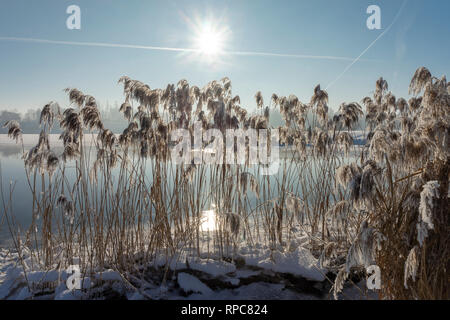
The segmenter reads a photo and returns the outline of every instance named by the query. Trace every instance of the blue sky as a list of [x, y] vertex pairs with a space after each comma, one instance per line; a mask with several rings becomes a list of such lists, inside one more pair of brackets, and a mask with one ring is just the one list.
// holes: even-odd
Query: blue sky
[[[195, 31], [192, 26], [200, 22], [211, 21], [220, 28], [227, 28], [229, 35], [224, 49], [228, 52], [241, 51], [345, 57], [356, 58], [390, 25], [405, 0], [342, 0], [338, 1], [324, 0], [272, 0], [175, 1], [171, 0], [86, 0], [82, 1], [44, 0], [0, 0], [0, 110], [21, 110], [40, 107], [53, 99], [65, 107], [69, 103], [62, 90], [67, 87], [75, 87], [96, 97], [99, 102], [122, 103], [122, 89], [116, 82], [122, 74], [145, 82], [153, 88], [161, 88], [185, 78], [192, 84], [203, 86], [209, 81], [227, 76], [232, 80], [234, 94], [240, 94], [243, 106], [253, 109], [255, 105], [253, 97], [258, 90], [262, 91], [267, 103], [272, 93], [283, 95], [295, 94], [303, 101], [309, 101], [315, 85], [320, 83], [324, 87], [335, 80], [351, 62], [346, 60], [306, 59], [288, 57], [224, 55], [213, 61], [206, 61], [200, 57], [186, 53], [125, 48], [95, 47], [1, 40], [1, 36], [75, 42], [94, 42], [165, 47], [194, 48]], [[410, 78], [419, 66], [427, 66], [435, 76], [449, 75], [450, 31], [449, 23], [450, 1], [429, 0], [408, 0], [392, 28], [370, 48], [362, 58], [328, 89], [331, 107], [336, 109], [342, 101], [360, 101], [365, 95], [371, 95], [376, 79], [382, 76], [387, 79], [393, 94], [406, 97]], [[71, 3], [81, 7], [81, 30], [67, 30], [66, 25], [66, 9]], [[381, 7], [382, 30], [368, 30], [366, 9], [372, 3]]]

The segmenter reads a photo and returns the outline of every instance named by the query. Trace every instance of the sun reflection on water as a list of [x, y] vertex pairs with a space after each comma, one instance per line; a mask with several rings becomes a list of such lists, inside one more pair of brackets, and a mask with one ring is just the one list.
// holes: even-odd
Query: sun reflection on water
[[202, 231], [212, 231], [216, 230], [216, 207], [213, 203], [210, 210], [206, 210], [202, 212], [201, 227]]

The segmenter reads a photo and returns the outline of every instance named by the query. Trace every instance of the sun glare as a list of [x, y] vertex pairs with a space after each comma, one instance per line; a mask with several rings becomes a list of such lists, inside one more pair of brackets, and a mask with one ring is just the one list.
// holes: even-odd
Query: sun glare
[[196, 48], [200, 54], [205, 56], [209, 58], [213, 58], [224, 52], [224, 44], [226, 40], [226, 35], [225, 28], [221, 29], [214, 26], [208, 23], [204, 23], [197, 29], [197, 33], [195, 41]]
[[220, 50], [220, 42], [219, 35], [211, 30], [209, 29], [205, 29], [199, 37], [198, 41], [198, 45], [201, 52], [207, 55], [213, 55], [217, 54]]

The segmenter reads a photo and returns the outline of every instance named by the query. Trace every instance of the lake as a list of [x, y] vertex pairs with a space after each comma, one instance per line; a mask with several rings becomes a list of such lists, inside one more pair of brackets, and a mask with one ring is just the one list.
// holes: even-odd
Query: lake
[[[3, 198], [0, 196], [0, 247], [9, 246], [11, 240], [9, 228], [6, 219], [4, 205], [7, 205], [10, 193], [9, 190], [13, 189], [11, 205], [9, 212], [13, 212], [16, 223], [20, 226], [22, 231], [27, 229], [31, 225], [32, 209], [32, 195], [27, 181], [22, 157], [23, 153], [22, 146], [17, 144], [5, 135], [0, 135], [0, 157], [1, 179]], [[59, 140], [59, 135], [49, 135], [50, 143], [56, 154], [62, 154], [62, 144]], [[23, 138], [26, 152], [38, 142], [38, 135], [24, 135]], [[290, 155], [289, 148], [280, 148], [280, 157], [284, 159]], [[258, 202], [255, 196], [251, 195], [249, 198], [252, 205], [256, 206]], [[86, 138], [87, 144], [92, 143], [96, 136], [87, 135]], [[275, 183], [279, 177], [276, 175], [270, 177], [270, 181]], [[289, 179], [299, 179], [295, 171]], [[68, 178], [73, 180], [74, 176], [69, 173]], [[282, 164], [278, 176], [283, 170], [284, 166]], [[342, 159], [346, 162], [354, 157]], [[70, 169], [70, 162], [68, 166]]]

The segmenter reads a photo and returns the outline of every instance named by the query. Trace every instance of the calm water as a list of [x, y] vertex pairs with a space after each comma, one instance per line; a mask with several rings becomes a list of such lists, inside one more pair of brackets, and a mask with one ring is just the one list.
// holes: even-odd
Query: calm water
[[13, 187], [12, 199], [11, 203], [12, 207], [7, 211], [14, 212], [14, 217], [17, 223], [23, 227], [28, 227], [30, 223], [32, 199], [29, 187], [26, 181], [26, 177], [22, 158], [22, 152], [20, 148], [12, 144], [8, 145], [0, 144], [0, 163], [1, 173], [2, 195], [0, 195], [0, 246], [3, 246], [10, 238], [10, 234], [4, 213], [5, 212], [4, 205], [8, 204], [10, 193], [10, 188]]
[[[17, 224], [24, 230], [28, 228], [31, 222], [32, 210], [32, 195], [26, 178], [22, 156], [22, 147], [13, 142], [4, 135], [0, 135], [0, 152], [1, 182], [3, 190], [3, 195], [5, 202], [5, 206], [9, 202], [10, 188], [13, 188], [11, 207], [9, 212], [13, 212], [14, 218]], [[11, 238], [4, 212], [5, 212], [3, 202], [0, 195], [0, 247], [10, 245]], [[38, 139], [38, 135], [24, 135], [25, 151], [29, 150], [32, 146], [36, 144]], [[58, 139], [58, 135], [50, 135], [50, 141], [52, 146], [57, 154], [62, 152], [61, 145]], [[250, 190], [251, 195], [249, 195], [252, 205], [256, 205], [256, 199]], [[269, 181], [276, 183], [276, 176], [272, 176]], [[283, 170], [282, 166], [279, 171], [280, 176]], [[68, 178], [72, 180], [70, 177], [69, 173]], [[298, 180], [298, 177], [293, 178]]]

